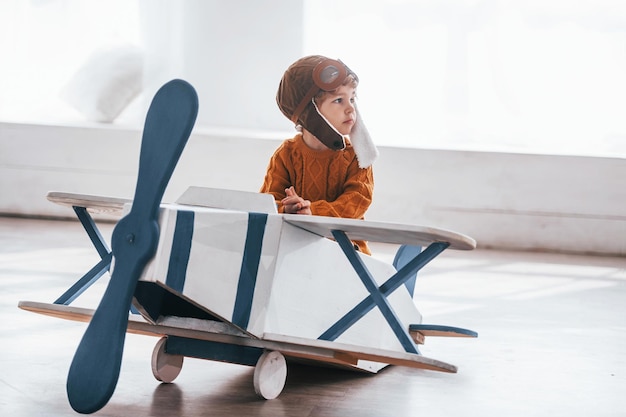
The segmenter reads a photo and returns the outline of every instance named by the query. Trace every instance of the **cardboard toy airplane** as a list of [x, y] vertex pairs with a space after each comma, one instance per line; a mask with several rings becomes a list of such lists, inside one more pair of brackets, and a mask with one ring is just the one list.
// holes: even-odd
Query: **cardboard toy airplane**
[[[253, 381], [255, 391], [266, 400], [277, 397], [284, 388], [287, 369], [286, 358], [374, 373], [391, 364], [454, 373], [456, 366], [422, 356], [417, 347], [428, 336], [477, 337], [475, 331], [447, 326], [425, 325], [412, 299], [412, 289], [417, 271], [446, 249], [474, 250], [476, 243], [472, 238], [446, 230], [421, 226], [328, 217], [278, 214], [272, 195], [195, 187], [190, 187], [174, 204], [161, 204], [164, 191], [195, 123], [199, 100], [193, 87], [181, 79], [166, 83], [155, 95], [145, 121], [134, 200], [50, 192], [48, 200], [73, 207], [102, 260], [53, 303], [20, 301], [19, 308], [57, 317], [89, 323], [73, 359], [67, 379], [67, 395], [73, 410], [89, 414], [102, 408], [113, 395], [119, 376], [126, 332], [160, 336], [152, 357], [152, 371], [157, 380], [171, 383], [179, 374], [185, 356], [255, 366]], [[367, 240], [401, 245], [393, 265], [356, 251], [350, 240]], [[77, 308], [69, 304], [109, 269], [112, 276], [96, 310]], [[123, 216], [113, 229], [110, 251], [89, 212], [116, 212]], [[129, 314], [130, 308], [141, 314]]]

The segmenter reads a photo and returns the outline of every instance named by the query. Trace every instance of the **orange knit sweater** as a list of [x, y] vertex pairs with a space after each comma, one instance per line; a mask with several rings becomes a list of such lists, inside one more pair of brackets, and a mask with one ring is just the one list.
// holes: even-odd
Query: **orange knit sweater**
[[[271, 157], [260, 192], [272, 194], [276, 201], [279, 213], [283, 213], [284, 209], [280, 202], [286, 195], [284, 190], [292, 185], [299, 196], [311, 202], [311, 211], [313, 215], [359, 219], [363, 218], [372, 201], [374, 183], [372, 166], [365, 169], [359, 168], [357, 159], [351, 144], [346, 140], [346, 148], [341, 151], [330, 150], [316, 151], [306, 145], [300, 133], [293, 138], [284, 141]], [[362, 241], [354, 241], [363, 253], [372, 254], [366, 242]]]

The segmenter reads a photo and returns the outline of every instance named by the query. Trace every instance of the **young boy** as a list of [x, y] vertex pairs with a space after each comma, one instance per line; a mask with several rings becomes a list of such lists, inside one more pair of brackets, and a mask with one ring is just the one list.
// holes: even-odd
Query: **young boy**
[[[355, 101], [358, 76], [340, 61], [316, 55], [301, 58], [290, 66], [282, 77], [277, 94], [277, 104], [284, 115], [294, 123], [299, 132], [293, 138], [285, 140], [270, 159], [263, 185], [260, 192], [274, 195], [279, 213], [303, 214], [362, 219], [371, 204], [374, 184], [372, 164], [379, 154], [359, 116]], [[366, 241], [354, 241], [355, 246], [364, 253], [371, 254]]]

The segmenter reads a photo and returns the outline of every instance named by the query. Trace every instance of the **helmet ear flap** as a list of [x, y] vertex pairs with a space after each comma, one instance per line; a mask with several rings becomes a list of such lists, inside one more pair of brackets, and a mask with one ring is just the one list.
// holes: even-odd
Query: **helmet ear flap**
[[311, 101], [303, 113], [300, 119], [305, 118], [308, 120], [302, 122], [302, 126], [310, 132], [328, 148], [334, 150], [342, 150], [346, 147], [344, 136], [339, 133], [323, 116], [319, 111], [315, 103], [312, 99]]

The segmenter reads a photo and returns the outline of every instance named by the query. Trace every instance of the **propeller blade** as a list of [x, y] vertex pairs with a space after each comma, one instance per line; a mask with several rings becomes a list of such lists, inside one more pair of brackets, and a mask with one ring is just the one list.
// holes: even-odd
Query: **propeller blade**
[[69, 402], [73, 409], [80, 413], [93, 413], [105, 405], [113, 394], [119, 377], [129, 311], [136, 284], [146, 264], [154, 255], [158, 242], [158, 210], [165, 190], [180, 156], [191, 133], [198, 112], [198, 98], [193, 86], [182, 80], [172, 80], [161, 87], [154, 97], [147, 114], [143, 132], [138, 174], [135, 194], [130, 212], [118, 222], [113, 231], [111, 243], [115, 264], [108, 286], [81, 340], [70, 367], [66, 386]]

